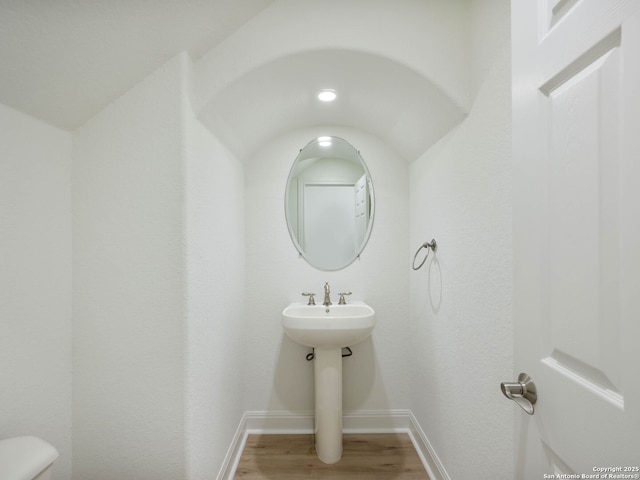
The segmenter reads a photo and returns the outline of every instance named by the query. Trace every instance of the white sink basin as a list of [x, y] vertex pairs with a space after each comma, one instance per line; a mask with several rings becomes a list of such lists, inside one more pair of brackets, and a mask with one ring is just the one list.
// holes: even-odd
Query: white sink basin
[[300, 302], [290, 304], [282, 311], [282, 322], [285, 333], [293, 340], [303, 345], [316, 348], [339, 348], [349, 346], [361, 341], [369, 336], [375, 325], [375, 310], [363, 302], [353, 301], [346, 305], [332, 305], [328, 307], [321, 305], [310, 305]]

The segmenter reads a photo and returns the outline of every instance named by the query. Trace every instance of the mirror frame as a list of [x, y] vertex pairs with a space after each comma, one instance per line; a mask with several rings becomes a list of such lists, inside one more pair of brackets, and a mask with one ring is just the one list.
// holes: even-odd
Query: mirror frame
[[[340, 137], [334, 136], [321, 136], [313, 139], [306, 144], [304, 148], [300, 149], [298, 154], [294, 160], [289, 172], [286, 182], [284, 200], [285, 220], [290, 238], [294, 246], [300, 257], [304, 258], [309, 265], [321, 271], [337, 271], [345, 268], [352, 264], [356, 259], [359, 259], [367, 244], [371, 236], [375, 217], [375, 195], [372, 177], [366, 163], [362, 157], [359, 150], [354, 147], [351, 143]], [[369, 218], [368, 225], [361, 245], [355, 249], [354, 255], [342, 264], [336, 267], [329, 267], [318, 265], [311, 260], [299, 243], [297, 232], [293, 231], [292, 224], [289, 213], [290, 191], [290, 187], [292, 180], [298, 177], [299, 173], [294, 174], [299, 161], [304, 159], [305, 152], [310, 147], [319, 142], [322, 137], [341, 142], [353, 153], [353, 157], [348, 161], [358, 160], [363, 170], [366, 177], [368, 193], [370, 201]], [[335, 158], [348, 160], [347, 156], [335, 157], [330, 155], [325, 158]]]

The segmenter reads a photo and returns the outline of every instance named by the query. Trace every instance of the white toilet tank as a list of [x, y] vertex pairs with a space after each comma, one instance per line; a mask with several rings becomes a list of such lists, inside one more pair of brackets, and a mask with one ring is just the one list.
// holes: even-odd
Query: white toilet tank
[[51, 480], [52, 463], [58, 458], [58, 452], [52, 445], [36, 437], [30, 436], [23, 436], [0, 440], [0, 479], [5, 480]]

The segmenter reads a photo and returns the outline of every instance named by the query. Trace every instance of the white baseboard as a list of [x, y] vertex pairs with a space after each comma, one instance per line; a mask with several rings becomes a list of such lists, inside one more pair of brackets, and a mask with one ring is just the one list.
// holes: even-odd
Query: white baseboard
[[431, 480], [451, 480], [436, 452], [411, 410], [407, 410], [410, 420], [410, 425], [408, 433], [417, 452], [420, 457], [423, 464], [428, 473]]
[[247, 411], [244, 415], [247, 431], [252, 434], [312, 434], [314, 431], [314, 411], [305, 411], [293, 413], [289, 412], [271, 411]]
[[[407, 433], [429, 475], [431, 480], [451, 480], [426, 435], [418, 423], [411, 410], [393, 410], [379, 411], [356, 411], [343, 413], [343, 433]], [[312, 434], [314, 430], [314, 415], [313, 411], [296, 413], [286, 412], [247, 411], [243, 415], [216, 480], [232, 480], [248, 435], [253, 434]]]
[[220, 470], [215, 480], [233, 480], [234, 475], [247, 439], [248, 433], [246, 429], [246, 411], [243, 415], [237, 428]]

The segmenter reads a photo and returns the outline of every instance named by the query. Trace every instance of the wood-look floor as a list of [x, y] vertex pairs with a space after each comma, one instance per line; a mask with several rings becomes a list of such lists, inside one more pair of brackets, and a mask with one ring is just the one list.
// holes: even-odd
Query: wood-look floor
[[289, 480], [312, 479], [335, 480], [345, 479], [352, 480], [430, 480], [407, 434], [363, 434], [353, 435], [347, 434], [343, 436], [343, 457], [337, 464], [327, 465], [320, 461], [316, 455], [313, 435], [299, 435], [249, 435], [235, 474], [234, 480]]

